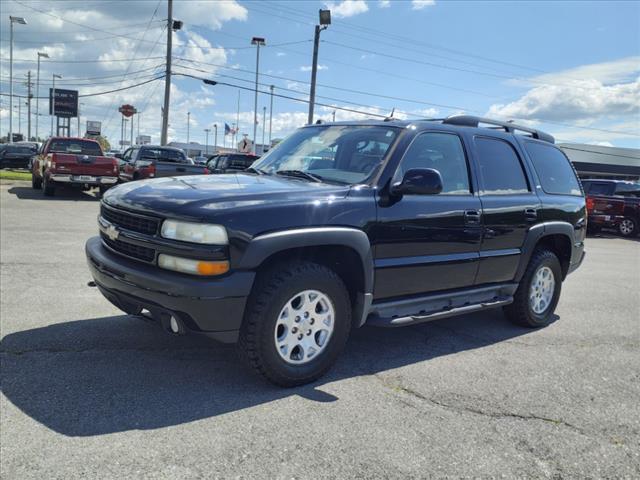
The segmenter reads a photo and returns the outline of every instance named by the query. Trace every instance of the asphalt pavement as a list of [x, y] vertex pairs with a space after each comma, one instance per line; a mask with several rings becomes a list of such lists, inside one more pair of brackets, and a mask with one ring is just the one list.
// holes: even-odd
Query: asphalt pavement
[[0, 272], [1, 316], [0, 475], [3, 479], [80, 478], [419, 478], [432, 477], [577, 478], [640, 478], [640, 242], [607, 235], [587, 239], [585, 264], [565, 281], [556, 320], [545, 329], [533, 330], [512, 326], [498, 309], [401, 329], [362, 328], [353, 334], [342, 357], [329, 375], [312, 385], [294, 389], [275, 388], [244, 368], [236, 358], [234, 347], [194, 337], [174, 337], [145, 322], [122, 314], [86, 283], [91, 279], [84, 259], [84, 241], [95, 234], [99, 201], [91, 194], [74, 192], [47, 199], [24, 182], [0, 185]]

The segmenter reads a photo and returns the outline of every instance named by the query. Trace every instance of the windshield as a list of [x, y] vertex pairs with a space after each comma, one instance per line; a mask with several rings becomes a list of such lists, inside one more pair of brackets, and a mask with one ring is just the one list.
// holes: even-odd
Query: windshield
[[[384, 157], [400, 132], [397, 127], [375, 126], [332, 126], [316, 126], [299, 129], [252, 165], [253, 169], [267, 174], [303, 172], [324, 181], [352, 184], [360, 183], [369, 177], [381, 164]], [[306, 178], [302, 175], [296, 178]]]
[[53, 140], [49, 147], [49, 152], [61, 153], [78, 154], [96, 156], [102, 156], [102, 150], [97, 142], [72, 139], [60, 139], [58, 140]]

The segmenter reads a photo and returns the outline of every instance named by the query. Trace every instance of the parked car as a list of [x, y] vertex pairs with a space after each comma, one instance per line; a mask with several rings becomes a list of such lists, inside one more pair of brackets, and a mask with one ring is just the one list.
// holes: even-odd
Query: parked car
[[15, 143], [5, 145], [0, 151], [0, 168], [28, 168], [31, 158], [37, 153], [37, 149], [31, 145], [27, 144], [19, 144]]
[[637, 236], [640, 232], [640, 183], [636, 182], [613, 180], [588, 179], [582, 181], [587, 201], [589, 229], [596, 231], [604, 227], [617, 229], [621, 235], [626, 237]]
[[118, 177], [118, 165], [116, 159], [105, 156], [98, 142], [90, 139], [65, 137], [51, 137], [44, 145], [40, 152], [32, 160], [32, 188], [37, 189], [42, 188], [45, 196], [53, 196], [57, 188], [64, 186], [68, 186], [80, 188], [87, 190], [94, 187], [98, 187], [102, 195], [110, 187], [117, 183]]
[[124, 182], [128, 181], [162, 177], [179, 176], [199, 174], [209, 174], [208, 170], [202, 166], [196, 165], [180, 148], [161, 146], [144, 145], [133, 147], [128, 149], [121, 155], [116, 156], [123, 161], [123, 166], [120, 170], [120, 180]]
[[292, 386], [314, 381], [330, 368], [347, 342], [350, 331], [365, 324], [387, 327], [408, 325], [501, 306], [512, 322], [529, 327], [542, 327], [552, 322], [564, 279], [583, 262], [586, 219], [585, 199], [571, 164], [550, 135], [529, 128], [468, 116], [456, 116], [440, 121], [366, 121], [304, 126], [242, 173], [144, 181], [110, 190], [102, 201], [98, 235], [85, 244], [89, 268], [97, 286], [109, 301], [131, 315], [146, 310], [168, 331], [178, 334], [194, 332], [225, 342], [236, 342], [248, 364], [277, 385]]
[[194, 163], [197, 165], [199, 165], [206, 166], [206, 165], [208, 161], [208, 157], [204, 156], [197, 156], [193, 158]]
[[207, 163], [207, 167], [211, 173], [222, 173], [235, 172], [247, 169], [260, 157], [251, 154], [233, 153], [230, 154], [218, 154], [210, 157]]

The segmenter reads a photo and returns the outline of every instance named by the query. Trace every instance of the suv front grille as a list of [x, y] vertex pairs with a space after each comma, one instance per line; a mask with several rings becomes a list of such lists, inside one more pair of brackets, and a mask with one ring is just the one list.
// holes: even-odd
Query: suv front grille
[[146, 262], [153, 262], [155, 258], [155, 249], [144, 247], [117, 240], [111, 240], [105, 235], [101, 233], [102, 240], [108, 247], [121, 254], [132, 258]]
[[160, 220], [152, 217], [141, 216], [136, 214], [131, 214], [125, 211], [115, 209], [101, 205], [101, 215], [104, 219], [117, 226], [122, 228], [140, 233], [151, 235], [155, 235], [157, 233]]

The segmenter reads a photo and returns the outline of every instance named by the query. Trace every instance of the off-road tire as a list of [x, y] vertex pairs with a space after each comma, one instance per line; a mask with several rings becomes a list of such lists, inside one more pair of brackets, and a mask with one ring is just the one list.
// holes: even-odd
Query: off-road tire
[[[334, 363], [346, 344], [351, 327], [351, 304], [347, 290], [341, 278], [332, 270], [324, 266], [310, 262], [281, 263], [265, 272], [259, 273], [254, 287], [248, 301], [238, 343], [238, 349], [241, 357], [248, 365], [272, 383], [285, 387], [292, 387], [312, 382], [326, 373]], [[278, 353], [274, 340], [274, 333], [278, 316], [287, 301], [298, 293], [307, 289], [319, 290], [327, 295], [333, 304], [335, 312], [334, 329], [325, 348], [314, 358], [307, 363], [296, 365], [289, 364]]]
[[51, 197], [55, 195], [55, 186], [50, 183], [52, 182], [47, 181], [46, 177], [43, 177], [42, 182], [42, 188], [45, 196], [47, 196]]
[[[560, 263], [557, 256], [552, 251], [545, 249], [536, 249], [531, 258], [517, 290], [515, 294], [513, 303], [504, 307], [504, 311], [507, 317], [514, 323], [525, 327], [536, 328], [542, 327], [548, 325], [554, 319], [554, 312], [560, 297], [562, 280], [562, 272]], [[555, 285], [553, 296], [549, 306], [545, 311], [540, 314], [535, 313], [531, 307], [529, 299], [531, 284], [537, 271], [544, 266], [549, 267], [553, 273], [554, 277]]]

